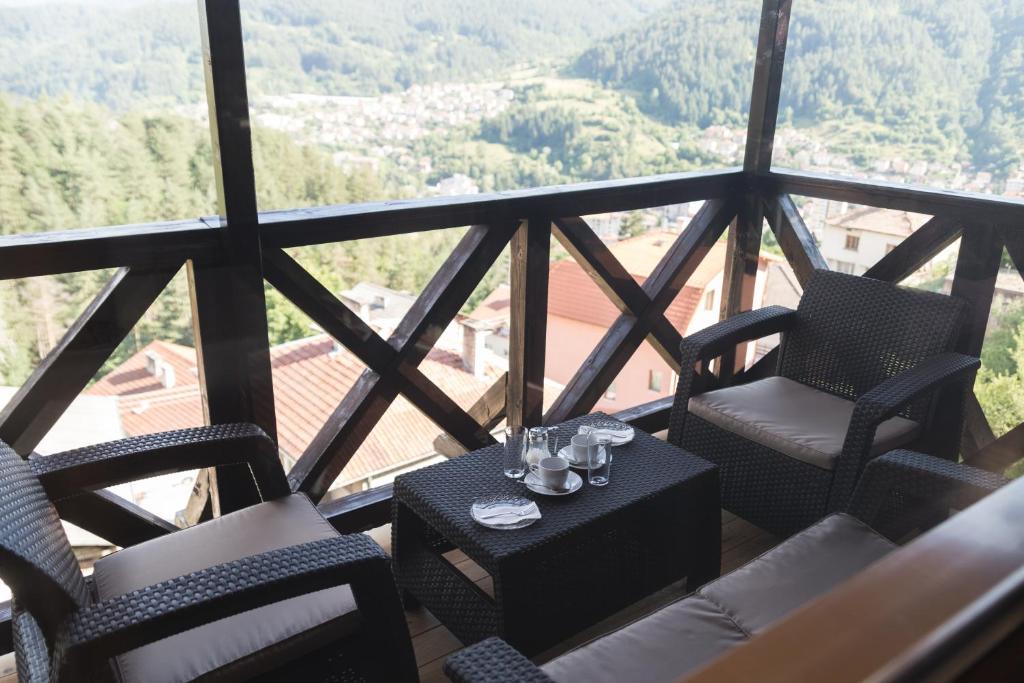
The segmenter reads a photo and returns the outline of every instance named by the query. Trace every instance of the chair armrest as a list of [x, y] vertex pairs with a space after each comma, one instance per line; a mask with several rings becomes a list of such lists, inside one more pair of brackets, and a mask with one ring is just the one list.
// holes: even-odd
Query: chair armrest
[[492, 637], [462, 650], [447, 659], [442, 670], [455, 683], [491, 683], [495, 681], [506, 683], [554, 683], [552, 679], [509, 644], [498, 638]]
[[864, 394], [856, 401], [844, 442], [843, 450], [836, 465], [835, 479], [830, 496], [829, 509], [833, 511], [845, 509], [859, 477], [868, 460], [878, 425], [896, 414], [914, 400], [945, 385], [963, 380], [975, 373], [980, 365], [980, 359], [953, 352], [945, 352], [931, 357], [881, 383]]
[[193, 428], [128, 438], [44, 456], [34, 456], [28, 461], [52, 501], [118, 484], [158, 475], [222, 465], [248, 464], [264, 501], [287, 495], [291, 492], [283, 471], [275, 444], [260, 428], [251, 424], [237, 423]]
[[945, 514], [950, 509], [963, 509], [1009, 482], [998, 474], [967, 465], [907, 450], [900, 449], [888, 452], [868, 463], [854, 493], [849, 512], [880, 532], [890, 527], [905, 532], [920, 516], [922, 502], [932, 510], [939, 506]]
[[[344, 584], [351, 584], [358, 604], [372, 608], [389, 603], [397, 610], [399, 603], [387, 556], [370, 538], [362, 534], [351, 534], [282, 548], [208, 568], [130, 592], [78, 610], [70, 618], [58, 641], [61, 672], [81, 672], [84, 679], [113, 656], [202, 625], [273, 603]], [[395, 595], [376, 595], [388, 590]]]
[[688, 403], [693, 391], [693, 369], [699, 361], [711, 359], [721, 355], [742, 342], [760, 338], [792, 329], [798, 320], [796, 311], [779, 306], [770, 306], [740, 313], [684, 338], [680, 345], [680, 374], [669, 422], [668, 442], [679, 446], [688, 409]]

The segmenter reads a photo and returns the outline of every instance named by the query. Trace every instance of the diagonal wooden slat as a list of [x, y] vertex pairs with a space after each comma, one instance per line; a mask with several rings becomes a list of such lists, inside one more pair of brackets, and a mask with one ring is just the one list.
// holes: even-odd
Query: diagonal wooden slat
[[998, 230], [999, 234], [1014, 266], [1023, 278], [1024, 276], [1024, 228], [1020, 227], [1012, 227], [1004, 225], [999, 225]]
[[926, 264], [961, 236], [963, 229], [963, 223], [955, 218], [937, 216], [928, 221], [904, 240], [864, 273], [864, 276], [891, 282], [901, 282]]
[[[762, 206], [759, 196], [751, 192], [744, 195], [737, 200], [737, 213], [729, 228], [723, 275], [723, 285], [720, 309], [720, 316], [722, 320], [753, 308], [755, 286], [759, 265], [759, 257], [764, 219]], [[748, 343], [743, 342], [725, 352], [717, 363], [717, 374], [721, 381], [728, 382], [735, 374], [744, 368]]]
[[62, 520], [75, 524], [120, 547], [128, 547], [178, 530], [176, 526], [146, 510], [124, 499], [109, 491], [104, 490], [93, 493], [69, 497], [54, 502]]
[[1007, 468], [1024, 458], [1024, 424], [1020, 424], [978, 451], [974, 456], [969, 459], [965, 457], [965, 462], [973, 466], [995, 472], [1002, 472]]
[[[608, 298], [614, 303], [621, 313], [631, 313], [635, 315], [650, 306], [650, 299], [641, 286], [615, 257], [607, 246], [584, 220], [578, 217], [563, 217], [555, 220], [554, 235]], [[647, 339], [674, 371], [679, 372], [678, 350], [682, 337], [663, 314], [653, 316], [652, 329]]]
[[656, 267], [643, 286], [644, 293], [650, 298], [650, 304], [638, 314], [624, 313], [615, 321], [573, 377], [545, 416], [545, 423], [554, 424], [589, 411], [625, 365], [636, 349], [650, 333], [655, 316], [662, 315], [719, 237], [735, 214], [735, 207], [731, 202], [720, 200], [708, 200]]
[[415, 366], [396, 362], [397, 351], [383, 339], [353, 311], [345, 305], [286, 253], [278, 249], [269, 249], [264, 253], [264, 275], [272, 285], [329, 334], [351, 351], [373, 371], [382, 376], [391, 373], [400, 373], [405, 381], [399, 383], [402, 393], [420, 410], [468, 450], [495, 443], [489, 433]]
[[[469, 409], [468, 414], [484, 429], [489, 431], [495, 428], [506, 416], [506, 389], [508, 378], [508, 372], [499, 377]], [[447, 434], [440, 434], [434, 441], [434, 446], [437, 452], [448, 457], [453, 457], [466, 453], [468, 449], [459, 445]]]
[[0, 414], [0, 438], [25, 457], [31, 452], [72, 402], [85, 387], [169, 282], [181, 264], [171, 267], [151, 269], [120, 268], [78, 318], [57, 345], [41, 362]]
[[827, 261], [823, 257], [813, 236], [803, 220], [792, 198], [786, 194], [773, 197], [765, 197], [763, 201], [767, 220], [787, 260], [793, 269], [800, 283], [803, 287], [816, 269], [828, 269]]
[[548, 289], [550, 261], [551, 220], [539, 218], [531, 218], [521, 222], [511, 240], [510, 249], [510, 310], [508, 362], [509, 374], [506, 390], [506, 410], [509, 424], [535, 426], [541, 423], [543, 414], [547, 321]]
[[[516, 227], [514, 223], [491, 226], [474, 226], [466, 234], [420, 295], [387, 343], [395, 350], [394, 365], [415, 367], [427, 354], [511, 238]], [[403, 374], [400, 370], [382, 374], [367, 369], [288, 474], [294, 488], [305, 492], [318, 501], [354, 454], [401, 389]]]

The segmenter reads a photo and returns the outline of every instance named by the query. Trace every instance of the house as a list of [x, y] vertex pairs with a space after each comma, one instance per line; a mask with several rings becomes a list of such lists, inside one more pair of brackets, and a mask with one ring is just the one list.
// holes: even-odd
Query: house
[[892, 211], [871, 207], [858, 207], [851, 210], [846, 203], [827, 202], [824, 206], [824, 216], [816, 233], [821, 252], [833, 270], [859, 275], [864, 273], [928, 220], [929, 216], [901, 211]]
[[[353, 354], [323, 333], [270, 348], [279, 444], [286, 470], [298, 459], [366, 368]], [[131, 436], [203, 425], [204, 421], [195, 350], [190, 347], [163, 341], [153, 341], [89, 388], [89, 397], [115, 397], [123, 435]], [[399, 396], [353, 456], [331, 489], [334, 496], [388, 482], [401, 471], [440, 459], [432, 444], [440, 429], [403, 397]], [[435, 346], [419, 368], [462, 408], [468, 409], [504, 369], [483, 364], [475, 373], [467, 369], [460, 354]], [[185, 507], [196, 477], [194, 472], [187, 476], [173, 475], [135, 484], [127, 497], [169, 520]]]
[[[546, 379], [564, 385], [569, 381], [620, 313], [575, 260], [567, 259], [552, 263], [549, 274], [547, 337], [545, 368]], [[666, 317], [685, 336], [719, 320], [726, 243], [719, 240], [666, 311]], [[652, 345], [644, 343], [633, 355], [595, 408], [611, 412], [672, 395], [678, 377]], [[642, 284], [679, 235], [671, 232], [649, 231], [638, 236], [609, 244], [609, 249], [637, 282]], [[799, 288], [788, 266], [778, 258], [762, 255], [755, 285], [755, 307], [773, 303], [793, 306], [799, 298]], [[467, 316], [492, 332], [484, 344], [494, 354], [507, 356], [510, 289], [504, 286], [498, 288]], [[748, 362], [765, 350], [752, 344], [748, 350]], [[765, 298], [766, 289], [772, 292], [772, 299]]]

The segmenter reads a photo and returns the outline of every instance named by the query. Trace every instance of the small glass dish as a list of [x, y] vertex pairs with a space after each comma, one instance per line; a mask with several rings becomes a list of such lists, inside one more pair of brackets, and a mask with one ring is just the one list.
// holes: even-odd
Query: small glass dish
[[470, 514], [474, 521], [490, 529], [510, 530], [523, 528], [531, 525], [541, 518], [541, 514], [536, 502], [521, 496], [510, 494], [498, 494], [477, 499], [471, 506]]

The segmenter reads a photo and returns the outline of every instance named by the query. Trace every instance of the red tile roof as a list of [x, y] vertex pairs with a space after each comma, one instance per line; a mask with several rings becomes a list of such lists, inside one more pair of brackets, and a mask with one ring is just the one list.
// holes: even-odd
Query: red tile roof
[[[551, 264], [549, 273], [548, 314], [582, 322], [604, 328], [609, 327], [619, 315], [618, 309], [574, 259], [565, 259]], [[723, 270], [726, 247], [725, 242], [717, 242], [712, 248], [666, 311], [666, 316], [679, 331], [685, 332], [707, 284]], [[611, 251], [638, 283], [643, 284], [652, 270], [678, 236], [673, 233], [649, 232], [637, 237], [624, 240], [608, 245]], [[480, 304], [468, 317], [478, 320], [509, 320], [509, 288], [504, 286], [497, 289]]]
[[[284, 452], [294, 458], [301, 454], [363, 372], [364, 366], [347, 350], [335, 347], [334, 341], [325, 334], [272, 347], [271, 354], [279, 443]], [[193, 368], [196, 356], [191, 348], [154, 341], [92, 386], [88, 393], [120, 395], [119, 405], [125, 432], [130, 435], [149, 433], [202, 424], [203, 419], [198, 382], [193, 374], [175, 366], [176, 378], [192, 377], [193, 382], [166, 389], [146, 371], [146, 352], [155, 351], [167, 362], [175, 363], [191, 354]], [[432, 453], [432, 440], [440, 433], [438, 427], [402, 397], [398, 397], [368, 437], [341, 474], [340, 483], [355, 481]], [[460, 356], [435, 348], [420, 365], [421, 369], [461, 406], [468, 407], [491, 385], [492, 378], [479, 379], [462, 369]]]

